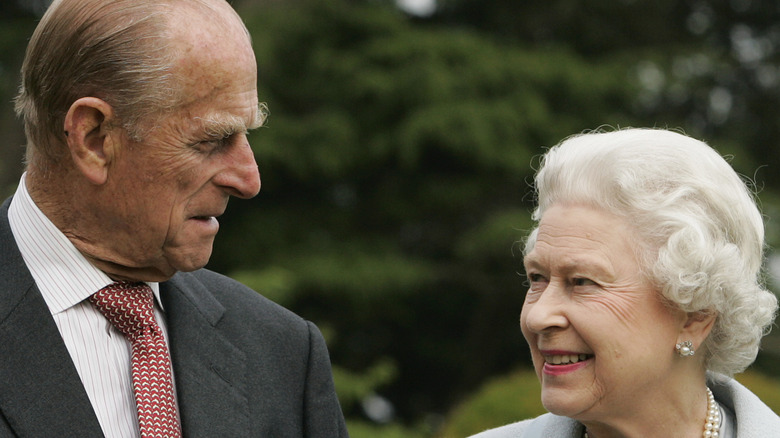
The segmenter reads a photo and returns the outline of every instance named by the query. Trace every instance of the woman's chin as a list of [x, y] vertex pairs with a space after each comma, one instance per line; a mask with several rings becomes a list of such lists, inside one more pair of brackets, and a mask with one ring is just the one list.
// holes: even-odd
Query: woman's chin
[[547, 411], [553, 414], [566, 417], [575, 418], [586, 409], [586, 405], [587, 401], [569, 392], [557, 391], [552, 391], [555, 393], [547, 393], [543, 390], [541, 399], [544, 407]]

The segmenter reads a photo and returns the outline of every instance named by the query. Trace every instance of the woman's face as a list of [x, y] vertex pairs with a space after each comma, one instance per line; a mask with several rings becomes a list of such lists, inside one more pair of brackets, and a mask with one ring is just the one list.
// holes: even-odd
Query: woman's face
[[635, 251], [636, 237], [624, 220], [602, 210], [584, 206], [555, 204], [541, 218], [535, 247], [523, 260], [530, 285], [521, 314], [521, 329], [531, 349], [534, 366], [541, 383], [543, 405], [551, 412], [581, 420], [603, 420], [604, 416], [622, 412], [629, 414], [627, 406], [636, 406], [637, 396], [663, 391], [664, 385], [670, 385], [675, 359], [674, 347], [686, 319], [685, 314], [665, 306], [659, 294], [641, 274]]

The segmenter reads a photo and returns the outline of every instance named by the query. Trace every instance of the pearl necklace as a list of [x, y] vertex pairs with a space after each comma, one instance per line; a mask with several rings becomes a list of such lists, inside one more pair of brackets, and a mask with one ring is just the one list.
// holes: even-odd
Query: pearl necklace
[[[708, 401], [707, 416], [705, 420], [704, 430], [702, 436], [704, 438], [720, 438], [720, 429], [721, 425], [720, 410], [719, 406], [710, 389], [707, 386], [707, 397]], [[583, 438], [590, 438], [586, 429], [583, 434]]]
[[719, 406], [710, 389], [707, 386], [708, 407], [708, 411], [703, 434], [702, 437], [707, 438], [720, 438], [720, 429], [721, 425], [720, 410]]

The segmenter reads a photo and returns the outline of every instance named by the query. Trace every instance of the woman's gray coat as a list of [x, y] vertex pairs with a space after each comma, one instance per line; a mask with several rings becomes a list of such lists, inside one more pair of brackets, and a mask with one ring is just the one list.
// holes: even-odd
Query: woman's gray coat
[[[780, 437], [780, 418], [754, 394], [735, 380], [720, 376], [720, 379], [708, 379], [708, 384], [719, 403], [733, 412], [736, 418], [736, 438], [755, 438]], [[526, 420], [489, 430], [473, 436], [469, 438], [581, 438], [583, 433], [583, 426], [575, 420], [548, 413], [533, 419]]]

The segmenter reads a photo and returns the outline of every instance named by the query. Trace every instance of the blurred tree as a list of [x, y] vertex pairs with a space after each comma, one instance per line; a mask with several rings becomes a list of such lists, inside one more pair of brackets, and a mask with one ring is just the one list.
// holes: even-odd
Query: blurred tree
[[[740, 0], [724, 2], [701, 0], [662, 0], [650, 2], [631, 0], [535, 0], [519, 2], [511, 0], [438, 0], [438, 13], [421, 23], [471, 28], [504, 42], [541, 47], [565, 46], [597, 63], [623, 58], [627, 64], [633, 64], [637, 78], [644, 89], [632, 111], [646, 121], [678, 120], [690, 133], [716, 140], [722, 149], [745, 161], [747, 156], [769, 168], [759, 176], [774, 188], [780, 186], [780, 156], [777, 145], [780, 134], [780, 126], [774, 113], [780, 102], [780, 3]], [[744, 167], [751, 170], [757, 166], [744, 162]]]
[[20, 18], [30, 19], [36, 16], [40, 16], [51, 1], [52, 0], [5, 0], [0, 3], [0, 16], [4, 20], [8, 20]]
[[690, 2], [675, 0], [660, 0], [649, 2], [630, 0], [535, 0], [519, 2], [511, 0], [495, 0], [488, 2], [477, 0], [438, 0], [439, 9], [431, 21], [449, 26], [465, 26], [478, 30], [482, 33], [497, 36], [504, 40], [542, 45], [564, 44], [585, 55], [600, 57], [619, 50], [635, 50], [658, 44], [690, 42], [693, 38], [685, 24], [691, 8]]
[[529, 418], [533, 418], [546, 412], [541, 401], [541, 388], [536, 373], [531, 369], [522, 369], [509, 374], [496, 377], [489, 380], [476, 391], [464, 402], [452, 410], [443, 426], [436, 434], [436, 438], [462, 438], [496, 427]]
[[0, 13], [0, 66], [0, 116], [0, 131], [3, 135], [3, 146], [0, 150], [0, 194], [3, 199], [13, 192], [23, 169], [22, 160], [25, 142], [22, 121], [17, 119], [13, 107], [13, 100], [17, 92], [20, 81], [20, 68], [23, 58], [27, 40], [34, 28], [33, 14], [10, 3], [3, 3], [3, 9]]

